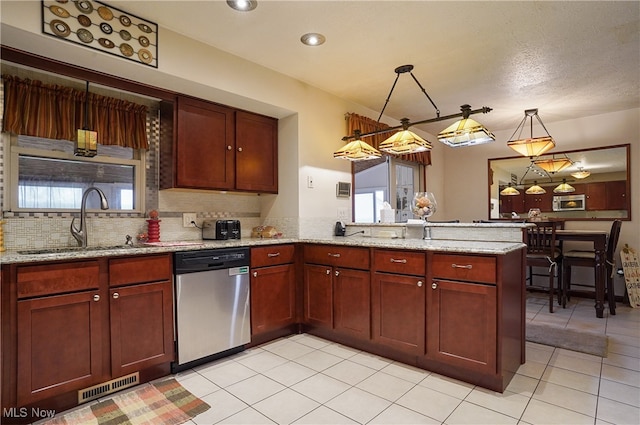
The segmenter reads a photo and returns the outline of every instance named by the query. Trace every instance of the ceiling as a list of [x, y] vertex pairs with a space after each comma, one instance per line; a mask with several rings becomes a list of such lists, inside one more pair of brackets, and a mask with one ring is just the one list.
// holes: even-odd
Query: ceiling
[[[414, 64], [413, 73], [444, 115], [456, 113], [464, 103], [475, 109], [486, 105], [494, 109], [490, 114], [474, 117], [493, 131], [514, 129], [523, 117], [525, 109], [538, 108], [541, 119], [548, 126], [552, 122], [640, 107], [640, 2], [560, 1], [469, 2], [447, 1], [278, 1], [258, 0], [258, 6], [253, 12], [237, 12], [228, 7], [225, 1], [107, 1], [107, 4], [156, 23], [162, 28], [172, 30], [377, 111], [381, 111], [396, 76], [394, 69], [403, 64]], [[397, 119], [406, 117], [413, 121], [436, 117], [435, 109], [408, 74], [401, 74], [384, 114]], [[328, 39], [323, 46], [305, 47], [298, 39], [306, 32], [320, 32]], [[419, 127], [435, 134], [451, 123], [434, 123]]]

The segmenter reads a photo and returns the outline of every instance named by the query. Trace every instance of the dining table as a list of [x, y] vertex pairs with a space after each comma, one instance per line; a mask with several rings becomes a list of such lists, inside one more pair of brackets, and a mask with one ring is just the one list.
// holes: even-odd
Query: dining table
[[[594, 283], [595, 289], [595, 303], [596, 317], [603, 318], [604, 314], [604, 307], [605, 287], [607, 278], [606, 273], [606, 243], [608, 235], [608, 231], [584, 230], [572, 230], [558, 229], [556, 232], [556, 240], [561, 241], [574, 241], [591, 242], [595, 251], [595, 279]], [[609, 294], [609, 311], [611, 315], [615, 315], [615, 301], [612, 294]]]

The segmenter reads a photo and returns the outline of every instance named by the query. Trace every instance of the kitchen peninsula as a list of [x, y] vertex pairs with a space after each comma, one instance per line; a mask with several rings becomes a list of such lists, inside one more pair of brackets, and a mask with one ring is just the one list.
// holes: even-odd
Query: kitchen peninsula
[[[68, 408], [76, 404], [79, 390], [138, 372], [139, 383], [168, 374], [170, 363], [175, 359], [171, 299], [172, 252], [247, 245], [252, 250], [251, 280], [252, 346], [295, 332], [305, 332], [497, 391], [503, 391], [524, 359], [524, 244], [513, 239], [521, 229], [512, 224], [513, 236], [493, 238], [507, 241], [437, 239], [433, 240], [365, 237], [331, 237], [316, 239], [245, 239], [150, 247], [133, 247], [46, 254], [22, 254], [10, 251], [2, 254], [2, 407]], [[54, 300], [58, 305], [65, 296], [77, 308], [74, 328], [93, 339], [82, 344], [91, 355], [72, 359], [77, 368], [62, 364], [57, 368], [69, 376], [42, 375], [49, 369], [41, 350], [61, 350], [69, 345], [68, 336], [52, 328], [69, 325], [44, 321]], [[155, 319], [145, 322], [147, 352], [133, 350], [141, 329], [132, 322], [140, 302]], [[466, 224], [497, 235], [505, 231], [505, 226]], [[45, 335], [38, 327], [45, 324], [50, 337], [26, 341], [24, 336]], [[433, 228], [433, 235], [439, 238], [444, 230]], [[83, 320], [82, 307], [93, 311]], [[276, 293], [290, 296], [269, 296]]]

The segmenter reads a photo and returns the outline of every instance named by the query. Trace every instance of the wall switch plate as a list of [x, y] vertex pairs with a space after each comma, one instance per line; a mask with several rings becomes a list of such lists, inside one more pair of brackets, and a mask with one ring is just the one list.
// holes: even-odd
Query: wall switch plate
[[347, 207], [341, 207], [337, 209], [337, 218], [341, 220], [346, 222], [350, 221], [349, 212], [349, 208]]
[[310, 188], [314, 188], [314, 181], [312, 176], [307, 176], [307, 187]]
[[193, 224], [192, 221], [195, 223], [196, 221], [196, 213], [183, 213], [183, 227], [195, 227], [195, 224]]

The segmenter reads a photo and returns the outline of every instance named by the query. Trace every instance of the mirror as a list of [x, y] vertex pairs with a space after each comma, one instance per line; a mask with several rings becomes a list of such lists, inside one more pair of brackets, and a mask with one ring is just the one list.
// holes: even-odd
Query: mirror
[[[614, 219], [631, 220], [630, 185], [630, 144], [598, 148], [549, 153], [533, 158], [519, 156], [488, 159], [489, 193], [489, 219], [497, 219], [528, 218], [530, 210], [539, 209], [541, 215], [546, 217], [570, 220], [610, 220]], [[545, 164], [540, 161], [563, 160], [569, 164], [562, 170], [554, 171], [546, 167], [550, 171], [544, 171]], [[568, 192], [559, 192], [558, 186], [564, 182], [568, 183], [574, 190]], [[545, 193], [524, 193], [536, 184], [543, 188]], [[499, 193], [510, 185], [519, 193], [512, 195], [507, 195]], [[585, 170], [589, 176], [583, 177], [576, 173]]]

